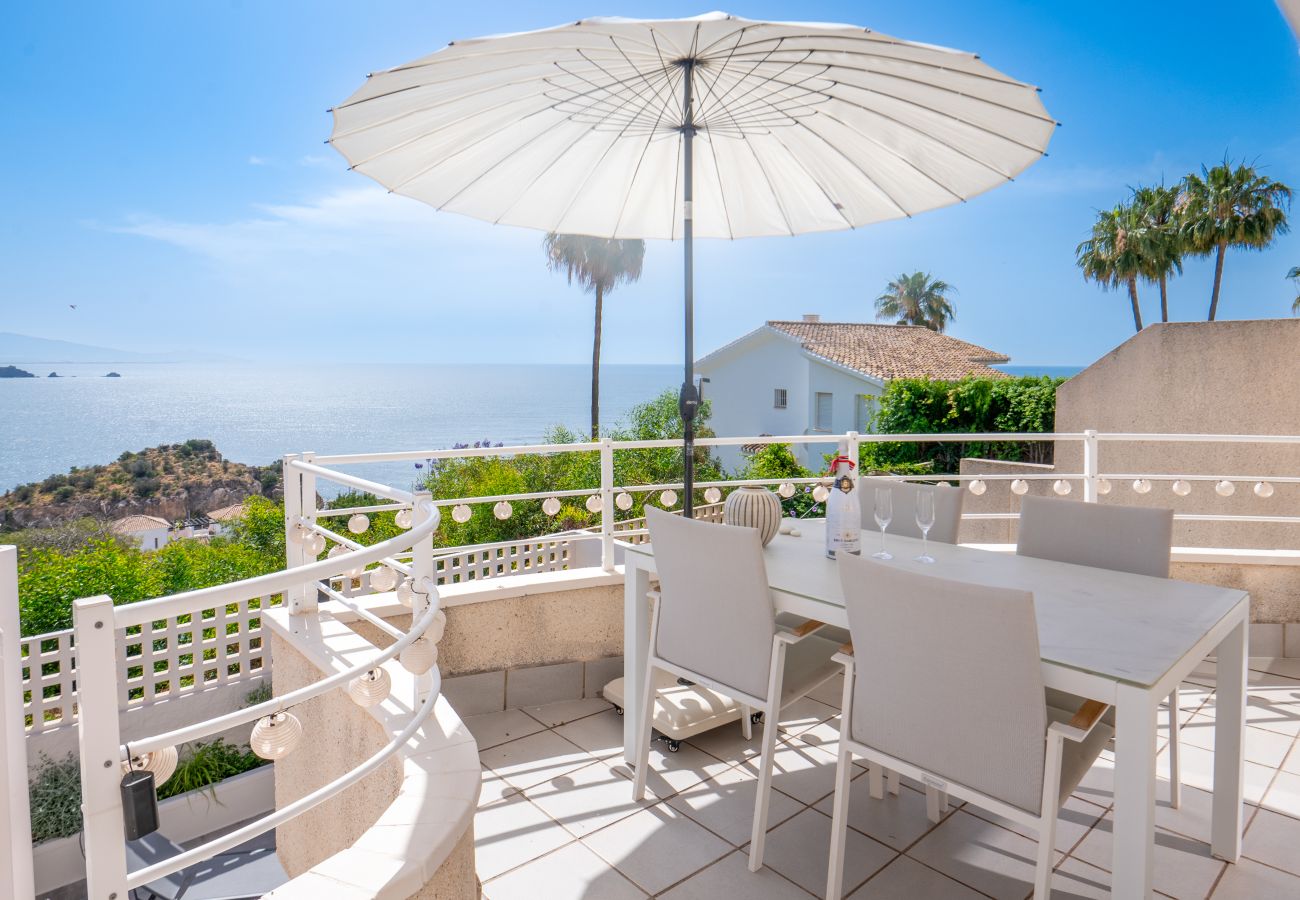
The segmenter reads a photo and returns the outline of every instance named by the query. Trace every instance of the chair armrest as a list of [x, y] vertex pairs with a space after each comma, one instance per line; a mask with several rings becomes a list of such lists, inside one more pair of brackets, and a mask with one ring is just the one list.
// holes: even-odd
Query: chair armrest
[[657, 603], [660, 599], [660, 591], [652, 589], [647, 591], [646, 595], [647, 599], [653, 600]]
[[776, 637], [781, 640], [791, 644], [795, 643], [812, 634], [819, 629], [825, 626], [825, 623], [815, 620], [809, 619], [802, 622], [797, 626], [788, 631], [778, 631]]
[[848, 667], [852, 665], [854, 661], [853, 652], [853, 644], [850, 642], [842, 645], [839, 649], [837, 653], [833, 655], [832, 660]]
[[1057, 722], [1049, 726], [1049, 732], [1054, 731], [1058, 733], [1064, 738], [1078, 742], [1084, 740], [1091, 732], [1109, 708], [1107, 704], [1094, 700], [1085, 700], [1068, 723]]

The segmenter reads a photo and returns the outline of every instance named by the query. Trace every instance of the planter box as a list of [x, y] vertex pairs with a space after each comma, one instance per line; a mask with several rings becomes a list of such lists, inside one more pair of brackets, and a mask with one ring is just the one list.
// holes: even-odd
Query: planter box
[[[227, 779], [214, 786], [159, 801], [160, 831], [173, 841], [184, 843], [274, 810], [274, 765], [265, 765], [258, 768]], [[81, 846], [81, 835], [77, 834], [44, 842], [33, 847], [36, 889], [38, 896], [85, 878], [85, 862]]]

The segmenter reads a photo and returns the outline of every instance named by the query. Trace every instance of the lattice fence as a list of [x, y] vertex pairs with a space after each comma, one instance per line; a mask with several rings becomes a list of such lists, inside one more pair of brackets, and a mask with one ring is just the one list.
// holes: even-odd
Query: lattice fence
[[[124, 709], [174, 699], [203, 688], [235, 682], [269, 674], [271, 662], [264, 639], [261, 611], [282, 604], [281, 595], [259, 598], [119, 631], [117, 638], [120, 668], [118, 678], [120, 707]], [[24, 710], [29, 734], [41, 733], [76, 724], [76, 664], [71, 629], [24, 638], [20, 646], [25, 660], [23, 671]]]

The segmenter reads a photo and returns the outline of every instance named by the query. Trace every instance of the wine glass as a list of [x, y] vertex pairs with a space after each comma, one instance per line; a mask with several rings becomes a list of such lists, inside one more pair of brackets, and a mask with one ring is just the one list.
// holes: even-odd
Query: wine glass
[[935, 523], [935, 500], [933, 488], [918, 488], [915, 499], [915, 517], [918, 528], [922, 531], [923, 539], [922, 553], [915, 560], [922, 563], [934, 563], [935, 559], [928, 554], [928, 533]]
[[888, 487], [875, 487], [874, 518], [881, 532], [881, 549], [872, 555], [875, 559], [888, 560], [893, 558], [892, 554], [888, 553], [885, 548], [885, 532], [892, 519], [892, 490]]

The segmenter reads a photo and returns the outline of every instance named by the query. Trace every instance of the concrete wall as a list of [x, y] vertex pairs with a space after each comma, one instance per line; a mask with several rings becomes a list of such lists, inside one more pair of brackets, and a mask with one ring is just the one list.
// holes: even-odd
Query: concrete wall
[[[281, 808], [342, 775], [384, 747], [389, 739], [380, 723], [348, 698], [346, 691], [334, 690], [292, 708], [304, 726], [304, 740], [299, 750], [276, 762], [275, 808]], [[395, 800], [403, 779], [403, 763], [400, 755], [394, 755], [372, 774], [331, 799], [276, 829], [277, 854], [290, 878], [296, 876], [352, 845]], [[271, 638], [276, 667], [275, 694], [281, 695], [321, 679], [321, 671], [276, 633]], [[329, 741], [312, 737], [329, 734]]]

